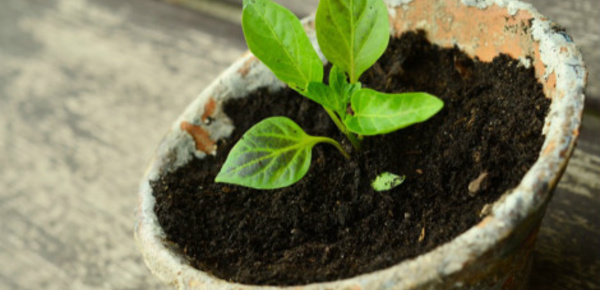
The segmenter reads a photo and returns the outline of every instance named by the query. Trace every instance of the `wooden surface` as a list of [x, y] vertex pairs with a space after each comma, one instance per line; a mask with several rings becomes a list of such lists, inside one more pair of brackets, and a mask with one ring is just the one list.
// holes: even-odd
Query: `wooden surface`
[[[0, 7], [0, 185], [4, 188], [0, 192], [0, 289], [166, 289], [147, 270], [132, 240], [133, 214], [137, 199], [137, 184], [158, 142], [179, 113], [208, 83], [246, 49], [236, 18], [236, 0], [222, 0], [219, 5], [206, 5], [195, 0], [169, 0], [185, 6], [155, 0], [2, 0]], [[548, 209], [536, 246], [532, 289], [600, 289], [600, 116], [598, 107], [589, 101], [578, 147]], [[537, 8], [567, 28], [581, 48], [590, 71], [588, 91], [589, 100], [598, 100], [599, 37], [598, 0], [535, 0]], [[314, 8], [295, 6], [299, 14], [306, 14]], [[316, 0], [301, 1], [313, 6]]]

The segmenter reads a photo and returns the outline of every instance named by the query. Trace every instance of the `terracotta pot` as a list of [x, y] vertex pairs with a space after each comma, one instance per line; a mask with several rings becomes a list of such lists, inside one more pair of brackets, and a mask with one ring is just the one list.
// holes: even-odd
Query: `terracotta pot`
[[[581, 55], [569, 36], [547, 18], [536, 11], [531, 5], [516, 1], [504, 0], [387, 0], [394, 35], [399, 35], [405, 30], [425, 29], [431, 42], [444, 47], [457, 46], [468, 54], [483, 61], [489, 61], [502, 52], [520, 60], [523, 65], [535, 67], [537, 80], [542, 83], [546, 96], [552, 100], [550, 112], [546, 117], [544, 129], [545, 141], [537, 161], [527, 173], [517, 187], [505, 193], [491, 208], [491, 212], [483, 221], [451, 241], [427, 253], [385, 269], [343, 280], [291, 287], [295, 289], [362, 289], [447, 288], [459, 286], [471, 288], [518, 288], [524, 286], [531, 264], [530, 257], [541, 221], [553, 190], [566, 166], [579, 132], [587, 73]], [[141, 183], [135, 229], [135, 238], [148, 266], [155, 275], [165, 282], [181, 289], [279, 289], [279, 287], [261, 287], [230, 283], [191, 267], [178, 249], [167, 242], [153, 210], [155, 201], [149, 182], [181, 166], [193, 157], [202, 158], [215, 152], [215, 140], [227, 137], [234, 130], [231, 121], [221, 110], [220, 104], [228, 99], [245, 97], [250, 91], [263, 86], [279, 89], [284, 86], [261, 64], [251, 54], [247, 54], [228, 68], [221, 76], [202, 92], [178, 119], [158, 148], [156, 155]], [[306, 28], [315, 44], [313, 22], [311, 18], [304, 20]]]

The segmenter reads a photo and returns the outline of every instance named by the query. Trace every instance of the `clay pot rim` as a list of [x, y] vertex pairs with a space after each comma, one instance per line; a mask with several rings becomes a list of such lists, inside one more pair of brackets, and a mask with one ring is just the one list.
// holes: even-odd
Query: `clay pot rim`
[[[195, 100], [178, 119], [170, 132], [160, 144], [155, 156], [140, 184], [138, 207], [136, 211], [135, 238], [147, 264], [154, 274], [164, 281], [180, 288], [239, 289], [374, 289], [373, 285], [411, 288], [426, 285], [431, 281], [438, 280], [461, 270], [511, 233], [513, 229], [529, 215], [537, 211], [550, 200], [552, 190], [560, 178], [574, 149], [583, 110], [583, 94], [587, 79], [587, 73], [580, 53], [568, 35], [554, 28], [553, 23], [528, 4], [511, 0], [491, 0], [487, 2], [471, 0], [462, 0], [462, 4], [482, 9], [495, 4], [510, 12], [524, 10], [534, 16], [532, 28], [537, 30], [540, 46], [546, 50], [540, 54], [545, 66], [556, 74], [551, 111], [546, 118], [545, 132], [546, 138], [538, 159], [516, 188], [506, 193], [493, 205], [491, 214], [478, 224], [449, 242], [413, 259], [407, 260], [388, 268], [342, 280], [287, 287], [243, 285], [222, 280], [191, 267], [177, 249], [166, 241], [153, 210], [155, 201], [149, 182], [156, 179], [164, 170], [171, 170], [185, 163], [191, 156], [189, 147], [194, 142], [180, 126], [185, 122], [200, 124], [209, 109], [208, 104], [215, 101], [219, 102], [219, 95], [235, 96], [244, 93], [236, 90], [253, 90], [248, 85], [251, 80], [256, 86], [267, 85], [273, 88], [279, 88], [283, 85], [265, 72], [265, 68], [249, 53], [234, 63]], [[232, 131], [232, 126], [225, 121], [209, 132], [212, 138], [216, 139], [224, 136], [212, 136], [217, 131]], [[405, 5], [414, 1], [410, 0], [387, 0], [389, 7]], [[193, 154], [199, 157], [205, 156], [205, 152], [195, 150]], [[311, 27], [312, 18], [308, 17], [303, 23]], [[232, 84], [241, 81], [240, 86]]]

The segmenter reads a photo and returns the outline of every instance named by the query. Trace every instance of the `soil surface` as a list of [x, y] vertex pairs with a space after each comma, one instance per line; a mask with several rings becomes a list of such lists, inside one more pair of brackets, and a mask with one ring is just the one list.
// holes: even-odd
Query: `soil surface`
[[[441, 49], [428, 43], [423, 33], [407, 33], [398, 40], [392, 40], [386, 53], [361, 79], [364, 86], [388, 92], [426, 91], [443, 99], [445, 108], [430, 120], [384, 136], [365, 138], [362, 152], [354, 152], [349, 162], [331, 145], [318, 145], [314, 148], [311, 168], [306, 177], [292, 186], [279, 190], [261, 191], [213, 182], [230, 149], [247, 129], [261, 120], [274, 115], [289, 116], [310, 134], [334, 137], [350, 150], [350, 145], [319, 106], [289, 89], [274, 93], [261, 89], [245, 99], [225, 104], [225, 110], [237, 127], [231, 139], [220, 141], [217, 156], [194, 161], [153, 183], [158, 218], [169, 239], [178, 245], [191, 259], [192, 265], [223, 279], [248, 284], [291, 285], [340, 279], [378, 270], [427, 252], [461, 234], [482, 219], [482, 209], [499, 198], [505, 191], [516, 186], [524, 174], [537, 158], [543, 139], [541, 135], [544, 117], [550, 102], [544, 98], [541, 85], [535, 81], [533, 72], [507, 56], [500, 56], [489, 64], [470, 59], [456, 49]], [[384, 170], [406, 176], [406, 181], [394, 190], [376, 193], [370, 186], [371, 181]]]

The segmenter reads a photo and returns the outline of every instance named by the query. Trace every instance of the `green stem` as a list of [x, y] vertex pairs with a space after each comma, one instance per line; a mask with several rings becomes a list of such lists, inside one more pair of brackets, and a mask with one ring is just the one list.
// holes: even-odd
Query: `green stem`
[[336, 147], [342, 154], [346, 159], [350, 159], [350, 157], [349, 155], [338, 142], [332, 139], [331, 138], [318, 136], [319, 137], [314, 137], [316, 142], [321, 142], [330, 144]]
[[333, 111], [327, 108], [323, 107], [326, 111], [335, 124], [338, 128], [339, 130], [345, 133], [347, 131], [345, 126], [338, 117]]
[[339, 118], [333, 111], [329, 109], [324, 107], [324, 108], [340, 131], [345, 134], [348, 139], [356, 150], [360, 150], [361, 146], [361, 142], [360, 141], [355, 134], [347, 130], [346, 126], [345, 126]]
[[346, 134], [347, 137], [352, 144], [353, 146], [356, 150], [360, 150], [362, 145], [361, 140], [360, 141], [358, 137], [357, 139], [357, 135], [351, 132], [347, 131]]

